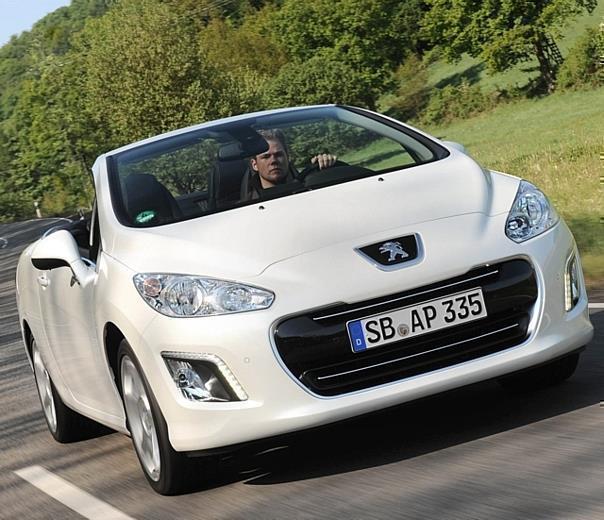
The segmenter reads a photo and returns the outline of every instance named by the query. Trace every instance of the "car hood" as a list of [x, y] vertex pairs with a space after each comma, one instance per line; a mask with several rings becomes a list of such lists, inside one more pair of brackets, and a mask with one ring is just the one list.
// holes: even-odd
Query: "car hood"
[[312, 251], [353, 240], [360, 245], [370, 243], [374, 236], [405, 226], [470, 213], [493, 215], [508, 211], [516, 192], [519, 179], [484, 170], [465, 154], [453, 151], [448, 158], [432, 163], [247, 206], [187, 221], [149, 229], [124, 228], [115, 234], [107, 252], [133, 270], [139, 272], [165, 272], [202, 275], [238, 280], [249, 279], [259, 275], [274, 263]]

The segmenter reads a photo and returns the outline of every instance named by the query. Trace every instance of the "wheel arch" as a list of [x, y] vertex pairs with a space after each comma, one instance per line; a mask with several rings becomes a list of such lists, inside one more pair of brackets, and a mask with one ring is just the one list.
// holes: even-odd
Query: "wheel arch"
[[118, 352], [121, 341], [126, 339], [124, 333], [119, 328], [119, 327], [112, 322], [107, 322], [104, 327], [103, 338], [106, 358], [110, 369], [113, 375], [117, 387], [119, 390], [118, 377], [119, 370], [118, 367]]
[[32, 346], [31, 345], [33, 334], [29, 325], [26, 319], [23, 319], [21, 324], [22, 328], [23, 340], [24, 340], [26, 353], [31, 367], [33, 368]]

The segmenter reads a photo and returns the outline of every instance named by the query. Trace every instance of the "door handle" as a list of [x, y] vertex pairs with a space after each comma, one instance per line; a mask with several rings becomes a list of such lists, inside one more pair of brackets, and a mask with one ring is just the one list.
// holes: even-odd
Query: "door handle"
[[44, 288], [48, 287], [50, 283], [50, 280], [45, 276], [47, 275], [41, 275], [37, 277], [37, 280], [40, 286]]

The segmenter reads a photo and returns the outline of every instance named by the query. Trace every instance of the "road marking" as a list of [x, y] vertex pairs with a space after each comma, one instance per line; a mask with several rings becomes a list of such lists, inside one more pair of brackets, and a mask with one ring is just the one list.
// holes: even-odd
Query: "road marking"
[[6, 238], [2, 237], [0, 237], [0, 249], [5, 248], [8, 244], [8, 240]]
[[604, 303], [589, 303], [588, 306], [588, 308], [593, 309], [604, 309]]
[[46, 470], [40, 466], [34, 465], [15, 471], [17, 475], [53, 498], [86, 518], [93, 520], [133, 520], [131, 517], [125, 514], [61, 478]]

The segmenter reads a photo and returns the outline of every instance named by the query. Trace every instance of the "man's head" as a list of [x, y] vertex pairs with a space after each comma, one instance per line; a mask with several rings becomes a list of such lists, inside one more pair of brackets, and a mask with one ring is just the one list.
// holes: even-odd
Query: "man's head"
[[261, 185], [264, 189], [269, 188], [281, 183], [285, 182], [289, 171], [289, 155], [284, 134], [281, 130], [276, 129], [274, 130], [259, 130], [258, 133], [263, 136], [269, 145], [269, 147], [267, 151], [250, 159], [250, 165], [253, 171], [259, 174]]

